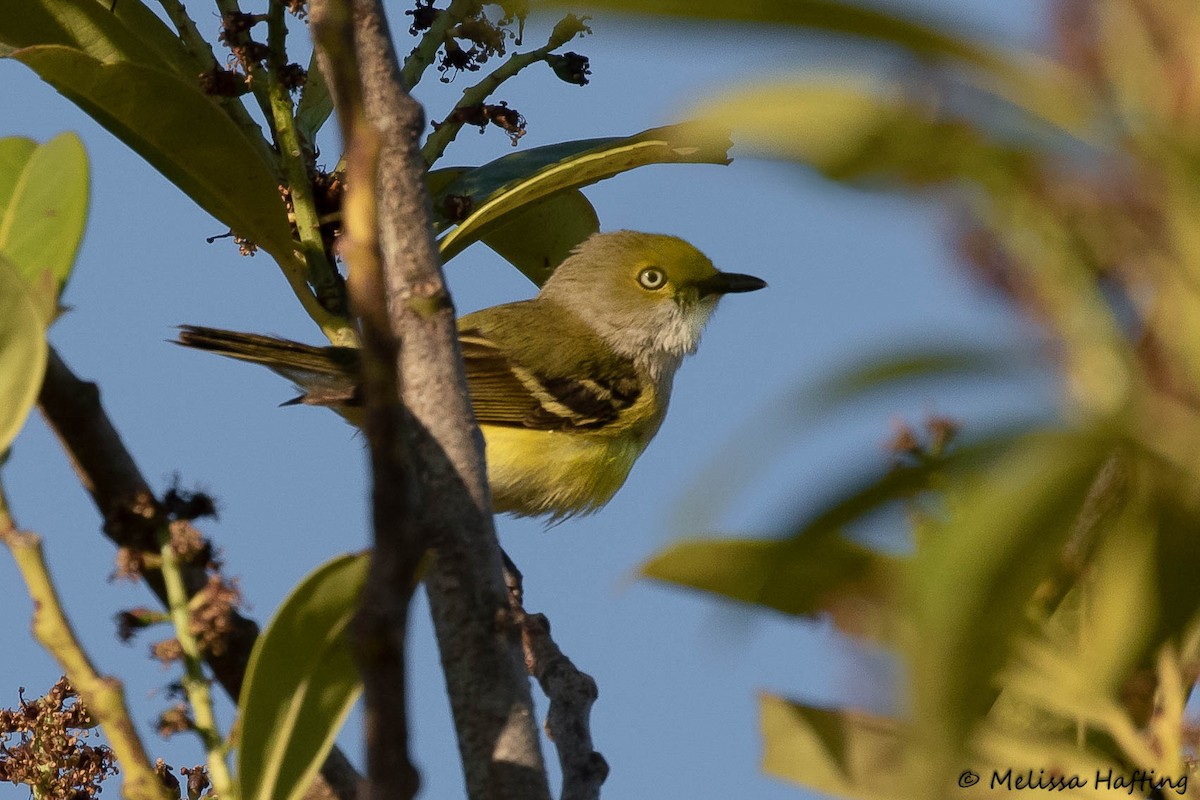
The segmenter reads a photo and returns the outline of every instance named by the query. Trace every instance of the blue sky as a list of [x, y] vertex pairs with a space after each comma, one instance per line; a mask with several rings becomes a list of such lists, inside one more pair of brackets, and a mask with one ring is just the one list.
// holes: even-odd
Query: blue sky
[[[612, 767], [607, 797], [796, 799], [803, 791], [760, 774], [755, 693], [770, 690], [820, 704], [890, 710], [895, 666], [886, 655], [839, 637], [826, 624], [757, 613], [635, 579], [637, 565], [682, 535], [776, 535], [797, 510], [815, 506], [858, 468], [885, 464], [884, 446], [899, 419], [917, 422], [934, 411], [977, 421], [1046, 405], [1045, 390], [1018, 383], [885, 398], [824, 419], [806, 419], [796, 396], [803, 387], [866, 356], [907, 344], [956, 340], [1020, 346], [1029, 333], [953, 263], [950, 220], [938, 204], [835, 187], [798, 168], [740, 158], [730, 166], [662, 166], [631, 173], [587, 189], [606, 230], [630, 228], [682, 235], [706, 252], [720, 268], [765, 277], [769, 290], [725, 299], [695, 356], [681, 368], [666, 424], [613, 502], [597, 515], [547, 529], [539, 522], [499, 518], [501, 542], [526, 575], [527, 606], [550, 616], [559, 645], [601, 688], [593, 716], [595, 742]], [[365, 450], [352, 429], [322, 409], [275, 407], [293, 395], [287, 383], [266, 371], [170, 346], [174, 326], [187, 322], [321, 341], [267, 257], [241, 258], [229, 242], [204, 243], [223, 229], [144, 163], [16, 62], [0, 62], [0, 99], [8, 109], [0, 133], [46, 139], [65, 129], [81, 133], [92, 163], [92, 206], [88, 230], [65, 302], [74, 308], [50, 332], [56, 348], [79, 375], [99, 382], [107, 409], [148, 479], [161, 490], [174, 476], [217, 497], [221, 520], [204, 525], [245, 594], [249, 613], [264, 622], [295, 583], [320, 562], [367, 544]], [[500, 95], [529, 119], [525, 147], [568, 139], [631, 133], [669, 122], [720, 87], [822, 67], [848, 68], [871, 54], [835, 41], [793, 37], [756, 28], [662, 27], [600, 14], [592, 22], [595, 34], [569, 47], [592, 57], [593, 84], [579, 89], [537, 69]], [[42, 535], [69, 612], [100, 669], [124, 677], [136, 721], [148, 724], [167, 703], [161, 688], [176, 677], [145, 657], [152, 633], [128, 647], [115, 641], [111, 617], [120, 609], [151, 602], [143, 587], [109, 581], [113, 550], [98, 534], [99, 520], [53, 437], [36, 416], [17, 441], [3, 477], [18, 523]], [[462, 784], [445, 695], [423, 599], [414, 607], [411, 663], [414, 748], [427, 797], [458, 797]], [[55, 681], [59, 669], [28, 637], [28, 602], [9, 558], [0, 556], [0, 582], [9, 612], [0, 623], [0, 705], [15, 705], [18, 686], [38, 694]], [[1041, 36], [1038, 0], [1004, 3], [898, 3], [1001, 42], [1037, 45]], [[528, 296], [533, 286], [479, 245], [454, 260], [446, 272], [460, 312]], [[511, 151], [506, 136], [467, 129], [444, 163], [482, 163]], [[764, 459], [747, 430], [772, 439], [781, 457], [744, 489], [725, 496], [696, 486], [737, 486], [736, 465]], [[186, 736], [164, 743], [146, 729], [149, 750], [180, 766], [202, 762], [198, 745]], [[439, 120], [473, 75], [418, 93]], [[215, 34], [217, 18], [193, 4], [203, 30]], [[356, 755], [359, 737], [353, 722], [341, 741]], [[548, 30], [545, 20], [531, 23], [527, 46]], [[0, 783], [0, 798], [25, 797], [24, 791]], [[391, 4], [403, 43], [408, 20]], [[336, 140], [325, 142], [326, 163], [336, 161]]]

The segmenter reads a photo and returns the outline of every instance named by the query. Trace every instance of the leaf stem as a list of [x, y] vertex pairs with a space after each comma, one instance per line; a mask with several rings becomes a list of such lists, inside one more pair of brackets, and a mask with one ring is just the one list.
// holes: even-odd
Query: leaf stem
[[277, 148], [289, 188], [294, 222], [308, 273], [308, 279], [322, 307], [344, 317], [346, 304], [343, 284], [327, 253], [313, 196], [311, 179], [307, 161], [295, 123], [294, 110], [289, 89], [281, 78], [287, 66], [286, 38], [287, 34], [284, 8], [280, 0], [271, 0], [268, 13], [268, 69], [266, 75]]
[[169, 525], [162, 524], [158, 532], [161, 561], [160, 567], [167, 594], [168, 611], [181, 649], [185, 672], [182, 683], [190, 705], [196, 729], [205, 747], [207, 768], [214, 792], [223, 800], [238, 800], [238, 789], [231, 778], [226, 760], [227, 747], [216, 726], [208, 680], [203, 668], [203, 658], [197, 641], [192, 632], [189, 600], [179, 560], [171, 540]]

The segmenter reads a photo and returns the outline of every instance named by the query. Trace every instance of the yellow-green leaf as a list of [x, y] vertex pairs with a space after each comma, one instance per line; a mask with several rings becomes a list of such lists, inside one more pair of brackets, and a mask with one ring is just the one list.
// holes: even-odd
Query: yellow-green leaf
[[1058, 564], [1062, 550], [1102, 461], [1112, 453], [1116, 440], [1101, 432], [1056, 432], [1031, 435], [1016, 443], [1004, 457], [950, 491], [948, 502], [952, 512], [943, 529], [924, 535], [913, 570], [912, 595], [915, 626], [910, 650], [915, 718], [922, 728], [922, 736], [943, 759], [931, 765], [931, 780], [941, 780], [964, 746], [969, 732], [995, 701], [997, 674], [1011, 657], [1022, 632], [1027, 630], [1027, 609], [1036, 587]]
[[336, 557], [308, 575], [290, 594], [256, 644], [251, 656], [239, 702], [241, 730], [237, 778], [243, 800], [297, 800], [302, 797], [334, 742], [337, 733], [362, 689], [346, 632], [357, 605], [357, 599], [366, 578], [369, 555], [359, 554]]
[[48, 349], [45, 334], [45, 321], [31, 297], [27, 283], [4, 257], [0, 255], [0, 456], [6, 451], [21, 428], [39, 393], [46, 364]]
[[686, 541], [674, 545], [642, 566], [641, 573], [646, 577], [801, 616], [828, 613], [839, 629], [851, 635], [883, 641], [895, 641], [898, 606], [902, 593], [904, 561], [865, 548], [836, 535], [818, 535], [771, 541], [742, 540]]
[[688, 137], [679, 125], [650, 130], [631, 137], [566, 143], [510, 155], [468, 173], [447, 187], [444, 193], [470, 197], [470, 214], [439, 241], [443, 261], [448, 261], [470, 244], [492, 234], [510, 221], [512, 215], [558, 193], [582, 187], [638, 167], [658, 163], [728, 163], [728, 142], [712, 137], [701, 143]]
[[931, 793], [913, 790], [911, 783], [911, 760], [914, 755], [913, 742], [903, 726], [894, 720], [854, 711], [819, 709], [765, 694], [760, 696], [761, 726], [764, 746], [763, 769], [766, 773], [823, 793], [860, 800], [899, 800], [929, 797]]
[[75, 134], [61, 134], [40, 147], [27, 138], [0, 139], [0, 252], [32, 287], [44, 320], [48, 322], [55, 318], [58, 299], [71, 272], [85, 228], [88, 206], [88, 163], [82, 143]]
[[27, 65], [154, 166], [208, 212], [242, 236], [247, 237], [280, 259], [293, 258], [291, 233], [273, 169], [224, 111], [191, 83], [160, 70], [129, 62], [106, 64], [78, 50], [60, 46], [35, 46], [16, 51], [11, 57]]
[[130, 61], [169, 71], [196, 84], [198, 80], [182, 42], [141, 0], [121, 0], [117, 2], [89, 0], [22, 0], [19, 11], [11, 7], [0, 15], [0, 55], [10, 55], [14, 50], [39, 45], [64, 45], [81, 51], [102, 62]]

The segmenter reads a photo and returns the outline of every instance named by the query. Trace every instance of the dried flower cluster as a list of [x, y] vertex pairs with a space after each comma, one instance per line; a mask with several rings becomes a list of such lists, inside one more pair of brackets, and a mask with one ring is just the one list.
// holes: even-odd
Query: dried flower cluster
[[93, 721], [65, 676], [59, 680], [45, 696], [29, 702], [20, 696], [18, 708], [0, 710], [0, 780], [29, 787], [35, 797], [68, 800], [81, 800], [94, 797], [100, 792], [102, 781], [118, 772], [112, 751], [102, 744], [93, 746], [84, 741], [92, 733]]

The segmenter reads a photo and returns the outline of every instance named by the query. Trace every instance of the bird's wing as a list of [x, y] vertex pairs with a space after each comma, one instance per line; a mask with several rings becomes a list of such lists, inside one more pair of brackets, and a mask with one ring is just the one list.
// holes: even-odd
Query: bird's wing
[[514, 348], [503, 348], [479, 329], [467, 328], [458, 332], [474, 411], [479, 423], [543, 430], [583, 430], [600, 428], [616, 420], [621, 413], [635, 403], [642, 392], [642, 383], [632, 365], [611, 359], [591, 360], [571, 367], [578, 372], [571, 376], [556, 374], [554, 368], [522, 360], [520, 351]]

